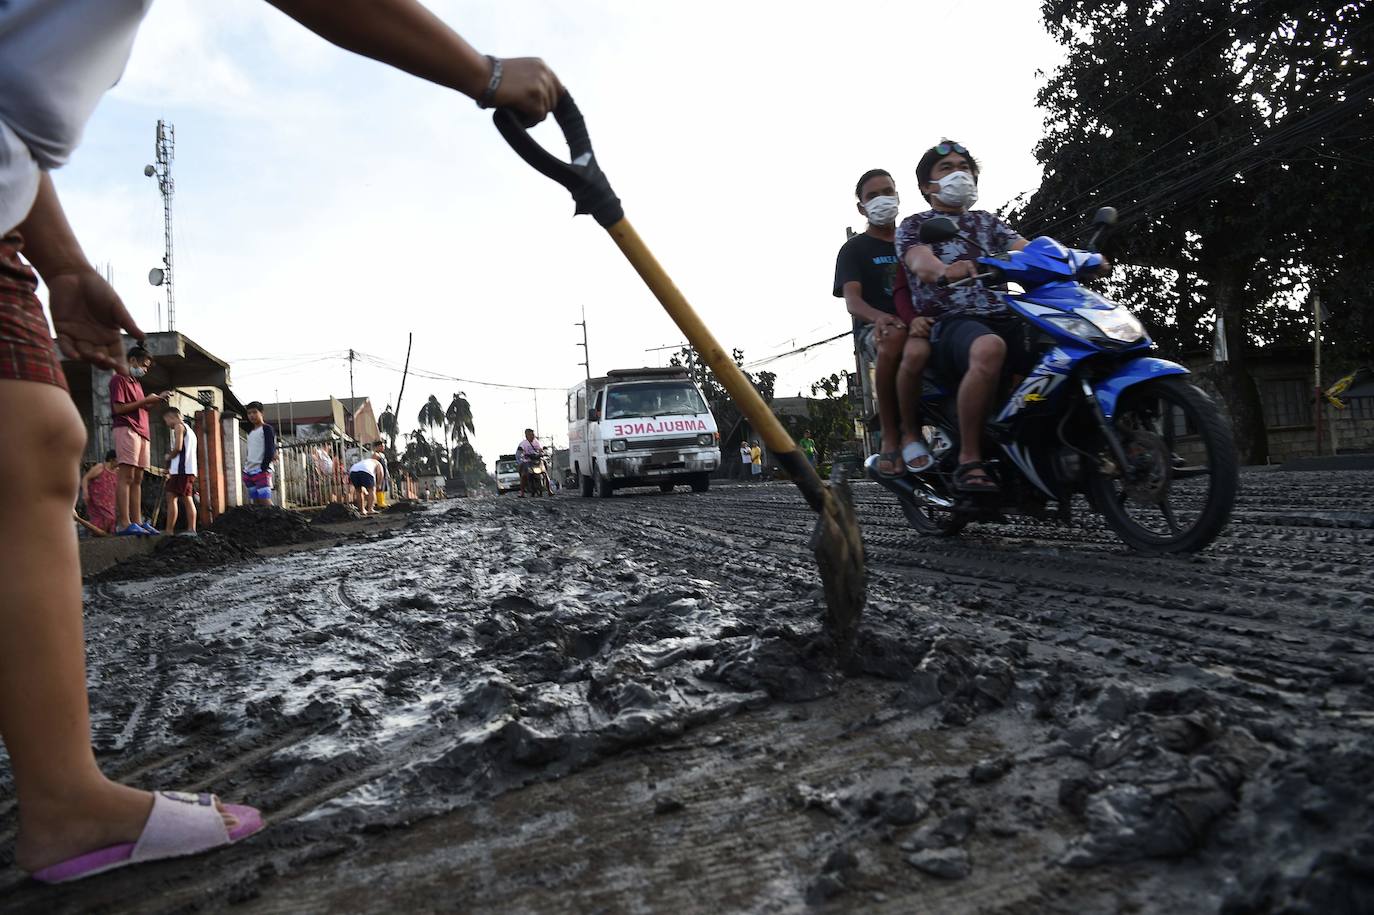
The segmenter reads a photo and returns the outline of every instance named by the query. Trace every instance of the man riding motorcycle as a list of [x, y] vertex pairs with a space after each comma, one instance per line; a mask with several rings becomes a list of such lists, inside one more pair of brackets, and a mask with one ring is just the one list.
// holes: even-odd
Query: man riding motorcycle
[[[969, 209], [977, 200], [978, 163], [963, 145], [946, 140], [926, 151], [915, 168], [919, 187], [932, 209], [905, 218], [895, 234], [898, 256], [909, 275], [912, 301], [925, 314], [938, 314], [932, 336], [935, 369], [959, 383], [957, 399], [960, 431], [959, 462], [954, 481], [957, 490], [974, 493], [996, 492], [998, 486], [983, 467], [982, 430], [1005, 367], [1024, 371], [1025, 348], [1020, 324], [1004, 303], [999, 289], [982, 286], [948, 288], [945, 284], [977, 274], [976, 257], [1021, 250], [1028, 242], [991, 212]], [[939, 215], [955, 219], [963, 237], [927, 246], [919, 238], [921, 224]]]
[[516, 449], [517, 465], [521, 481], [519, 497], [525, 497], [531, 465], [534, 461], [542, 458], [543, 446], [536, 437], [533, 429], [528, 428], [524, 429], [524, 437], [518, 444]]

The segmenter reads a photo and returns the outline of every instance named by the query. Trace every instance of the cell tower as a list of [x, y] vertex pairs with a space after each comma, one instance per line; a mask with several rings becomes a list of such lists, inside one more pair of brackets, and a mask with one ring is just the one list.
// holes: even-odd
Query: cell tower
[[176, 319], [173, 270], [172, 200], [174, 192], [174, 182], [171, 171], [175, 150], [175, 130], [173, 125], [158, 119], [156, 131], [155, 156], [156, 164], [145, 165], [144, 174], [149, 177], [156, 177], [164, 208], [164, 260], [162, 268], [153, 268], [149, 274], [149, 283], [154, 286], [165, 286], [167, 309], [167, 326], [169, 331], [176, 330]]

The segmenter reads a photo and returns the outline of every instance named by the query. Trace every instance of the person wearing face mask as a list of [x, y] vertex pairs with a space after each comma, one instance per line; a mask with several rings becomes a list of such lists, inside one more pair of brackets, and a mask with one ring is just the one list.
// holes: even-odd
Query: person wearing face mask
[[110, 379], [109, 388], [113, 425], [112, 433], [118, 464], [116, 486], [116, 535], [157, 535], [159, 531], [144, 521], [142, 513], [142, 483], [145, 472], [150, 465], [150, 436], [147, 407], [167, 402], [171, 392], [167, 391], [145, 396], [141, 381], [153, 362], [144, 347], [136, 346], [128, 352], [129, 377], [115, 372]]
[[878, 470], [883, 476], [896, 477], [904, 473], [899, 446], [900, 439], [896, 379], [907, 331], [894, 302], [894, 289], [897, 266], [894, 242], [899, 200], [893, 179], [886, 170], [874, 169], [863, 174], [856, 185], [857, 209], [867, 220], [866, 230], [849, 238], [840, 249], [837, 257], [833, 294], [843, 299], [853, 320], [856, 344], [876, 366], [876, 393], [881, 434]]
[[[896, 230], [896, 249], [909, 280], [912, 303], [917, 314], [937, 315], [931, 335], [935, 367], [947, 377], [960, 379], [957, 398], [960, 432], [959, 464], [954, 477], [957, 490], [972, 493], [995, 492], [998, 488], [982, 463], [982, 430], [1005, 367], [1023, 371], [1026, 358], [1022, 327], [1005, 303], [1000, 289], [980, 284], [952, 288], [936, 285], [943, 278], [950, 283], [978, 273], [974, 258], [1022, 249], [1028, 242], [991, 212], [971, 209], [978, 198], [978, 163], [962, 144], [945, 140], [925, 152], [916, 167], [917, 184], [932, 209], [907, 217]], [[956, 220], [962, 236], [932, 246], [921, 243], [919, 235], [922, 223], [942, 215]], [[915, 404], [920, 395], [919, 385], [910, 380], [902, 394]]]

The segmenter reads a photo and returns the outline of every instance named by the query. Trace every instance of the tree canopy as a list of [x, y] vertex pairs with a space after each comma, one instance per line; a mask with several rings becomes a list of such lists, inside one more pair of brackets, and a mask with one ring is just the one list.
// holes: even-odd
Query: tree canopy
[[1110, 282], [1112, 296], [1141, 312], [1162, 348], [1174, 355], [1207, 347], [1217, 317], [1222, 315], [1231, 361], [1218, 367], [1217, 387], [1227, 399], [1244, 456], [1262, 461], [1266, 449], [1257, 393], [1245, 365], [1246, 353], [1266, 344], [1308, 342], [1313, 328], [1307, 295], [1318, 289], [1333, 316], [1327, 330], [1336, 358], [1368, 354], [1374, 341], [1374, 314], [1360, 260], [1374, 243], [1374, 159], [1366, 149], [1374, 131], [1369, 102], [1374, 86], [1368, 0], [1186, 0], [1042, 0], [1042, 10], [1049, 33], [1067, 49], [1067, 61], [1051, 75], [1037, 98], [1046, 113], [1046, 133], [1034, 152], [1045, 170], [1041, 187], [1008, 216], [1026, 235], [1050, 234], [1070, 242], [1096, 206], [1116, 206], [1121, 222], [1108, 250], [1124, 265]]

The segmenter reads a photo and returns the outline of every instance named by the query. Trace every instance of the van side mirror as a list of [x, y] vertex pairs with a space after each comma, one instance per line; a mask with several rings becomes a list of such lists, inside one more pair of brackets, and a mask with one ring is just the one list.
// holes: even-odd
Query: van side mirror
[[1102, 207], [1097, 210], [1092, 221], [1093, 225], [1102, 226], [1106, 227], [1115, 225], [1117, 221], [1117, 210], [1112, 207]]
[[596, 422], [600, 420], [599, 411], [595, 408], [591, 408], [588, 412], [587, 417], [588, 421], [592, 422]]
[[948, 217], [941, 216], [929, 219], [922, 223], [919, 232], [919, 240], [926, 244], [945, 242], [959, 236], [958, 227], [956, 222]]

